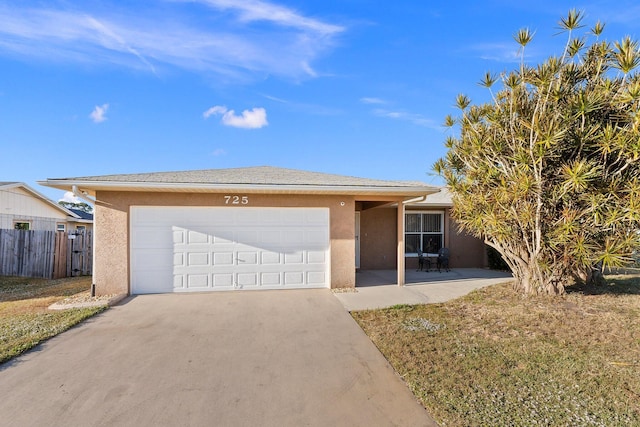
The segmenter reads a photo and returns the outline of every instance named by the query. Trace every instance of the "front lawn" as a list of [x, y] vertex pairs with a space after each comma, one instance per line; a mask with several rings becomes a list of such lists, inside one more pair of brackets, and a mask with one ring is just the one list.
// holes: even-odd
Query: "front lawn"
[[514, 293], [509, 285], [499, 285], [479, 290], [465, 297], [443, 304], [405, 306], [351, 313], [356, 320], [405, 381], [416, 396], [441, 426], [640, 426], [640, 276], [608, 276], [608, 285], [601, 288], [570, 289], [566, 296], [559, 298], [544, 297], [526, 298]]
[[88, 292], [91, 285], [91, 277], [81, 277], [53, 280], [0, 276], [0, 364], [33, 347], [39, 343], [66, 330], [87, 318], [102, 311], [107, 307], [77, 308], [53, 311], [46, 308], [50, 305], [78, 293]]

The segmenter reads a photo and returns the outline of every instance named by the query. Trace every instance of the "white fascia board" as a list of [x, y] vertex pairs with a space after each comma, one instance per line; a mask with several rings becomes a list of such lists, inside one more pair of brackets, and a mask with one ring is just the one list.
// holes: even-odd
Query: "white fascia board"
[[103, 190], [108, 191], [138, 191], [205, 192], [209, 191], [213, 192], [230, 191], [261, 193], [290, 193], [303, 194], [307, 193], [316, 194], [369, 194], [410, 195], [415, 196], [435, 193], [439, 191], [438, 187], [422, 186], [397, 187], [357, 186], [331, 186], [296, 184], [281, 185], [277, 184], [220, 184], [198, 183], [156, 183], [93, 181], [48, 180], [39, 182], [39, 184], [60, 189], [70, 189], [75, 186], [82, 190], [88, 190], [92, 192]]

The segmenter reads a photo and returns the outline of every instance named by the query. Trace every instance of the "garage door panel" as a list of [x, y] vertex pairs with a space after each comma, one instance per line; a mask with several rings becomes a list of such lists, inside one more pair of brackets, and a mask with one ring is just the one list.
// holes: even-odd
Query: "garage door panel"
[[213, 255], [213, 265], [216, 266], [229, 266], [233, 265], [234, 261], [234, 253], [232, 252], [214, 252]]
[[322, 251], [308, 251], [307, 254], [307, 262], [310, 264], [325, 264], [327, 261], [326, 256], [326, 252]]
[[164, 233], [158, 233], [156, 227], [140, 227], [133, 230], [131, 238], [132, 238], [132, 245], [134, 241], [137, 248], [148, 248], [152, 249], [157, 248], [161, 248], [172, 245], [173, 240], [171, 235]]
[[262, 214], [264, 213], [257, 209], [238, 209], [234, 214], [234, 218], [236, 223], [238, 223], [249, 226], [252, 225], [262, 224]]
[[317, 287], [329, 287], [329, 213], [327, 208], [248, 208], [178, 207], [132, 207], [131, 257], [132, 263], [132, 293], [177, 292], [235, 289], [267, 289]]
[[174, 262], [173, 263], [174, 267], [177, 267], [186, 266], [186, 257], [184, 253], [174, 253], [173, 258]]
[[219, 245], [224, 244], [233, 244], [234, 240], [233, 236], [232, 236], [213, 235], [213, 244]]
[[326, 213], [321, 210], [307, 210], [304, 214], [307, 225], [317, 225], [322, 226], [327, 224], [327, 217]]
[[187, 257], [188, 261], [186, 267], [197, 266], [210, 266], [210, 256], [209, 252], [190, 252]]
[[282, 285], [282, 274], [279, 272], [262, 272], [260, 281], [263, 286], [271, 286], [273, 287]]
[[141, 294], [144, 293], [163, 293], [174, 292], [174, 287], [173, 276], [163, 271], [144, 270], [142, 271], [137, 271], [132, 273], [132, 283], [136, 283], [135, 293]]
[[234, 242], [241, 242], [246, 245], [255, 245], [259, 243], [258, 233], [257, 230], [238, 230], [235, 234], [234, 238]]
[[326, 237], [322, 231], [307, 231], [305, 237], [305, 242], [309, 245], [307, 246], [316, 245], [323, 245], [326, 239]]
[[204, 244], [209, 243], [209, 239], [211, 237], [207, 234], [202, 232], [191, 230], [189, 230], [187, 236], [187, 244]]
[[282, 243], [286, 245], [293, 245], [297, 246], [305, 242], [305, 235], [303, 231], [298, 229], [293, 229], [285, 231], [283, 236]]
[[184, 281], [185, 277], [182, 275], [174, 275], [173, 280], [173, 290], [174, 292], [178, 290], [182, 289], [186, 286]]
[[326, 276], [325, 272], [321, 271], [317, 272], [307, 272], [307, 283], [312, 284], [320, 285], [326, 282]]
[[281, 254], [276, 252], [265, 251], [261, 251], [260, 254], [260, 263], [263, 265], [267, 265], [274, 264], [279, 265], [281, 262]]
[[229, 289], [233, 289], [234, 279], [234, 275], [231, 273], [215, 273], [211, 275], [213, 279], [212, 283], [214, 288]]
[[257, 244], [262, 247], [268, 246], [271, 247], [279, 247], [282, 242], [282, 232], [278, 230], [260, 230], [257, 240]]
[[284, 260], [285, 264], [289, 265], [292, 264], [303, 264], [304, 262], [304, 253], [300, 252], [293, 252], [291, 253], [285, 253], [284, 256]]
[[261, 224], [270, 225], [278, 225], [283, 222], [282, 215], [282, 211], [278, 209], [271, 209], [267, 210], [263, 210], [261, 214]]
[[242, 251], [244, 252], [238, 252], [237, 255], [237, 260], [238, 264], [249, 265], [257, 265], [258, 263], [258, 253], [253, 251], [249, 252], [248, 252]]
[[191, 289], [195, 289], [204, 290], [210, 287], [209, 278], [209, 274], [190, 274], [186, 276], [187, 280], [187, 288]]
[[236, 282], [238, 287], [254, 287], [258, 285], [258, 273], [238, 273]]
[[293, 271], [289, 272], [285, 272], [284, 275], [284, 282], [285, 286], [299, 286], [303, 284], [304, 282], [304, 273], [301, 271]]
[[[138, 270], [146, 271], [149, 270], [160, 270], [166, 272], [172, 270], [172, 254], [160, 249], [138, 248], [132, 255], [132, 263], [140, 266]], [[156, 266], [159, 260], [162, 262], [162, 265]]]

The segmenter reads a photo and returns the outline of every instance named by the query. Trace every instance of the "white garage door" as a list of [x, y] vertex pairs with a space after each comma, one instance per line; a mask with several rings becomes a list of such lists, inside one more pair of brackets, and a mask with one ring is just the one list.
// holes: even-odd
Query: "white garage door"
[[247, 289], [316, 288], [329, 286], [329, 212], [326, 208], [174, 207], [131, 207], [131, 284], [132, 294]]

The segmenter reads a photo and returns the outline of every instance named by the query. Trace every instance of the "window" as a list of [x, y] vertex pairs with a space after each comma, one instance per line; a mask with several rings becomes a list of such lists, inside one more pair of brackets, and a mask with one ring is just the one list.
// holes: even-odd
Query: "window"
[[78, 225], [80, 226], [76, 226], [76, 233], [79, 234], [84, 234], [86, 227], [84, 226]]
[[56, 225], [56, 229], [58, 232], [62, 232], [66, 231], [66, 225], [63, 223], [57, 223]]
[[31, 229], [31, 225], [30, 222], [24, 221], [15, 221], [14, 224], [14, 229], [21, 230], [29, 230]]
[[442, 212], [414, 212], [405, 214], [405, 254], [416, 254], [420, 248], [425, 253], [437, 253], [444, 243], [443, 222], [444, 216]]

